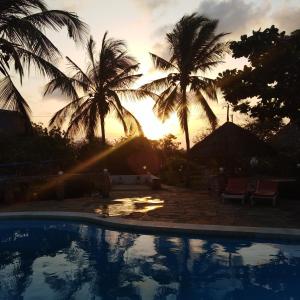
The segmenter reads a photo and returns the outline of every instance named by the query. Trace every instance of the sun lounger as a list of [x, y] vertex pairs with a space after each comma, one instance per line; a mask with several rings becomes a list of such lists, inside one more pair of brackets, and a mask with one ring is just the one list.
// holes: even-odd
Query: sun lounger
[[274, 181], [268, 180], [258, 180], [257, 183], [255, 192], [252, 194], [251, 199], [251, 205], [254, 205], [255, 200], [264, 199], [268, 199], [272, 200], [272, 205], [275, 207], [278, 196], [278, 183]]
[[248, 193], [248, 180], [245, 178], [229, 178], [225, 189], [224, 193], [222, 193], [222, 199], [224, 203], [226, 199], [240, 199], [242, 204], [244, 204]]

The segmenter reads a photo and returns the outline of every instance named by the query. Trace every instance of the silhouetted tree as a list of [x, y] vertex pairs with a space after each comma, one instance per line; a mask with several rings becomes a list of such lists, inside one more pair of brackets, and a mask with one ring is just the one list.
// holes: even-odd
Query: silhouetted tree
[[52, 63], [55, 63], [60, 54], [58, 49], [47, 37], [44, 33], [45, 29], [52, 29], [57, 31], [66, 26], [69, 36], [76, 41], [81, 41], [85, 35], [86, 29], [86, 25], [73, 13], [61, 10], [48, 10], [43, 0], [1, 0], [0, 5], [0, 72], [3, 76], [0, 80], [0, 108], [15, 110], [21, 113], [26, 121], [27, 126], [30, 127], [30, 107], [26, 101], [17, 89], [10, 75], [10, 72], [13, 66], [15, 72], [19, 74], [21, 83], [24, 76], [24, 69], [28, 68], [34, 65], [41, 74], [50, 77], [57, 77], [60, 72]]
[[[88, 139], [93, 139], [100, 122], [102, 139], [103, 144], [106, 144], [105, 125], [105, 119], [109, 113], [114, 113], [115, 117], [122, 123], [125, 133], [142, 132], [141, 126], [137, 120], [121, 103], [120, 96], [124, 96], [128, 98], [139, 98], [150, 94], [144, 91], [139, 91], [129, 88], [142, 74], [134, 74], [138, 69], [139, 65], [134, 58], [128, 55], [125, 43], [121, 40], [109, 39], [106, 31], [102, 41], [100, 53], [96, 55], [95, 42], [91, 37], [87, 44], [87, 50], [89, 63], [85, 72], [73, 61], [67, 57], [69, 65], [75, 73], [70, 77], [59, 75], [47, 84], [45, 94], [51, 93], [56, 90], [59, 90], [71, 99], [69, 103], [55, 114], [50, 121], [50, 126], [61, 126], [70, 115], [70, 120], [67, 131], [67, 135], [74, 136], [82, 130]], [[84, 95], [79, 97], [79, 92]]]
[[268, 118], [264, 119], [263, 121], [258, 118], [257, 118], [253, 120], [250, 120], [245, 124], [244, 128], [250, 131], [262, 140], [267, 141], [271, 141], [273, 137], [277, 134], [280, 129], [283, 128], [284, 124], [282, 120], [276, 120]]
[[165, 59], [154, 54], [150, 53], [155, 66], [158, 70], [170, 72], [167, 76], [153, 81], [142, 86], [141, 89], [153, 91], [157, 92], [163, 90], [156, 101], [154, 109], [158, 116], [163, 120], [169, 118], [170, 114], [176, 112], [180, 122], [180, 125], [185, 134], [187, 152], [190, 150], [190, 143], [188, 123], [189, 108], [192, 103], [200, 104], [206, 114], [211, 125], [215, 127], [217, 123], [217, 118], [208, 104], [207, 99], [217, 100], [215, 80], [204, 76], [204, 72], [211, 70], [220, 63], [226, 51], [226, 44], [220, 41], [225, 33], [215, 34], [216, 29], [218, 24], [218, 20], [210, 20], [203, 16], [192, 14], [183, 17], [175, 26], [171, 33], [167, 33], [167, 40], [170, 51], [170, 57]]
[[[49, 130], [37, 124], [32, 124], [32, 134], [28, 136], [18, 136], [17, 138], [13, 136], [1, 136], [0, 143], [0, 163], [21, 162], [33, 162], [38, 163], [42, 161], [52, 161], [66, 162], [75, 161], [75, 150], [69, 139], [65, 137], [63, 132], [56, 128]], [[32, 165], [30, 168], [25, 168], [32, 173]], [[34, 172], [38, 172], [35, 168]]]
[[[300, 123], [300, 71], [299, 67], [300, 63], [300, 31], [298, 30], [289, 35], [272, 26], [262, 31], [253, 31], [251, 36], [243, 35], [239, 41], [232, 42], [230, 46], [234, 58], [247, 58], [248, 64], [241, 70], [227, 70], [220, 74], [218, 79], [224, 93], [225, 98], [234, 105], [234, 109], [243, 113], [247, 113], [252, 117], [256, 118], [258, 122], [263, 123], [272, 121], [273, 129], [279, 129], [283, 118], [287, 117], [293, 122]], [[249, 98], [257, 98], [259, 101], [249, 101]]]

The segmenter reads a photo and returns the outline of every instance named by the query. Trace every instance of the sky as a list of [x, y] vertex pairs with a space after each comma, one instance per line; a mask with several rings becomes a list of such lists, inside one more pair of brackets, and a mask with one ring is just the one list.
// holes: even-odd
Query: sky
[[[63, 9], [77, 13], [89, 26], [89, 32], [99, 45], [104, 33], [108, 31], [110, 37], [126, 40], [129, 52], [140, 62], [140, 72], [145, 75], [137, 82], [136, 87], [163, 75], [154, 70], [149, 55], [149, 51], [167, 58], [168, 52], [165, 39], [166, 34], [183, 15], [197, 12], [208, 17], [219, 19], [219, 32], [229, 32], [228, 40], [237, 40], [243, 34], [251, 34], [252, 30], [263, 29], [273, 24], [288, 33], [300, 27], [300, 0], [108, 0], [46, 0], [50, 9]], [[43, 97], [43, 91], [48, 79], [44, 79], [32, 69], [28, 77], [21, 87], [17, 82], [17, 76], [14, 80], [19, 87], [22, 94], [28, 102], [32, 110], [32, 120], [37, 123], [41, 123], [46, 126], [51, 116], [68, 102], [66, 98], [56, 93], [50, 96]], [[158, 120], [152, 111], [154, 102], [150, 98], [142, 101], [124, 101], [124, 105], [135, 115], [142, 125], [145, 135], [150, 138], [157, 139], [166, 134], [171, 133], [177, 136], [179, 141], [185, 140], [180, 129], [175, 114], [168, 120], [164, 124]], [[62, 30], [60, 33], [47, 32], [48, 36], [60, 50], [63, 57], [59, 63], [59, 68], [68, 74], [64, 57], [68, 56], [84, 69], [86, 61], [84, 45], [76, 45], [67, 36], [66, 31]], [[189, 123], [192, 141], [209, 127], [202, 112], [196, 108], [192, 108]], [[124, 135], [121, 126], [113, 119], [109, 118], [106, 126], [108, 139], [112, 141]], [[224, 63], [207, 76], [214, 78], [220, 71], [230, 68], [242, 68], [245, 62], [244, 60], [235, 60], [227, 56]], [[226, 120], [226, 109], [224, 100], [221, 96], [218, 103], [210, 103], [219, 120], [220, 125]], [[233, 117], [236, 124], [245, 122], [245, 116], [234, 113]]]

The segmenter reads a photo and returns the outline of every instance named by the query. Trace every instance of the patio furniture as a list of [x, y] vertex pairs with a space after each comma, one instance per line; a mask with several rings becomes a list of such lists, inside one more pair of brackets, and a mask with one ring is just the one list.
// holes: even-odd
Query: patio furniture
[[255, 200], [264, 199], [268, 199], [272, 200], [272, 205], [275, 207], [278, 196], [278, 182], [270, 180], [258, 180], [256, 186], [255, 192], [251, 195], [251, 205], [254, 205], [255, 201]]
[[226, 199], [240, 199], [242, 204], [244, 204], [248, 193], [248, 180], [245, 178], [229, 178], [224, 192], [222, 194], [222, 200], [224, 204], [225, 200]]

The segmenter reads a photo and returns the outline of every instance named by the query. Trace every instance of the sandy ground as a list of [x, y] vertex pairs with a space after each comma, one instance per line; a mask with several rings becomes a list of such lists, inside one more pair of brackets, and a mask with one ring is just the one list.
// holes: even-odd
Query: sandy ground
[[110, 199], [101, 199], [97, 195], [74, 199], [66, 199], [62, 201], [42, 201], [22, 202], [21, 200], [13, 204], [0, 204], [0, 212], [14, 211], [43, 210], [90, 212], [112, 216], [121, 216], [125, 218], [129, 218], [142, 220], [178, 222], [201, 224], [209, 224], [232, 225], [268, 227], [285, 227], [300, 228], [300, 200], [293, 200], [279, 199], [279, 204], [273, 208], [270, 201], [258, 203], [252, 208], [249, 203], [243, 206], [237, 201], [229, 201], [224, 204], [218, 199], [207, 192], [195, 191], [170, 187], [165, 187], [159, 191], [153, 191], [146, 188], [136, 188], [132, 187], [132, 189], [116, 189], [112, 191]]

